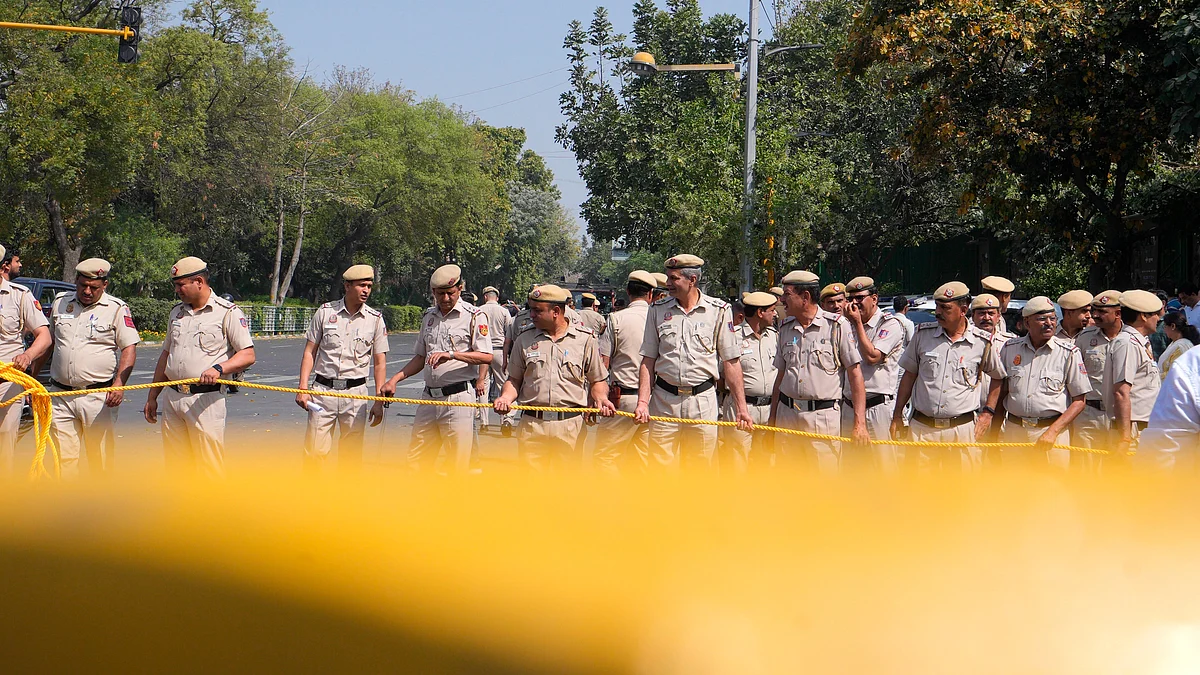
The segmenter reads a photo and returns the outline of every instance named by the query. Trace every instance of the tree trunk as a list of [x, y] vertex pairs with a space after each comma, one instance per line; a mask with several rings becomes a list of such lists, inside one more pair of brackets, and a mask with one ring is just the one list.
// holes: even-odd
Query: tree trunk
[[59, 201], [54, 196], [47, 196], [45, 207], [48, 217], [49, 226], [63, 265], [62, 274], [62, 281], [74, 283], [76, 275], [75, 269], [80, 261], [82, 247], [67, 231]]
[[300, 206], [297, 227], [296, 239], [292, 254], [287, 271], [280, 286], [279, 296], [276, 305], [281, 307], [286, 297], [294, 274], [300, 258], [305, 226], [306, 208], [305, 195], [306, 191], [307, 175], [302, 176], [299, 202]]
[[270, 278], [271, 282], [270, 287], [270, 304], [277, 304], [278, 297], [284, 234], [285, 236], [285, 207], [283, 197], [280, 195], [279, 204], [279, 214], [277, 230], [277, 242], [274, 260], [273, 270]]

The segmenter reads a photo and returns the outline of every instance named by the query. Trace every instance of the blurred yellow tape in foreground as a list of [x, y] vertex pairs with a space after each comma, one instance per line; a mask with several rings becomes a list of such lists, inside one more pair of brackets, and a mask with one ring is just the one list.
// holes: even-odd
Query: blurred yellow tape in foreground
[[410, 481], [394, 476], [310, 483], [264, 472], [213, 484], [148, 480], [60, 486], [24, 485], [0, 492], [0, 569], [5, 594], [0, 643], [6, 672], [296, 672], [757, 674], [762, 673], [1179, 673], [1200, 671], [1200, 497], [1183, 483], [1069, 483], [1032, 475], [928, 481], [810, 480], [792, 474], [725, 484], [687, 481], [595, 483], [566, 475], [547, 480]]

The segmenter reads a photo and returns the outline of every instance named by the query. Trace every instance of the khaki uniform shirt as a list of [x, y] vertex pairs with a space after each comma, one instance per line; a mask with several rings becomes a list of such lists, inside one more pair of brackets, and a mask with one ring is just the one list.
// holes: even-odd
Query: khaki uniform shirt
[[641, 355], [656, 360], [654, 370], [656, 376], [675, 386], [694, 386], [720, 377], [722, 362], [740, 358], [739, 344], [735, 336], [731, 307], [728, 303], [701, 293], [698, 301], [690, 312], [685, 312], [674, 298], [669, 296], [651, 306], [648, 311]]
[[[513, 329], [512, 339], [515, 341], [516, 336], [525, 331], [534, 328], [534, 325], [529, 308], [524, 306], [513, 319], [512, 325]], [[564, 314], [570, 323], [575, 326], [583, 326], [579, 313], [569, 307], [565, 307]]]
[[797, 318], [788, 318], [780, 330], [775, 366], [784, 372], [779, 391], [795, 400], [837, 400], [843, 397], [843, 376], [846, 368], [862, 362], [850, 322], [840, 315], [819, 309], [808, 326], [801, 326]]
[[387, 332], [382, 313], [364, 304], [356, 313], [350, 314], [343, 299], [324, 304], [314, 312], [305, 338], [318, 346], [315, 358], [313, 373], [331, 379], [354, 379], [368, 377], [373, 365], [373, 355], [389, 352]]
[[1056, 416], [1064, 413], [1074, 397], [1085, 394], [1091, 390], [1080, 350], [1070, 341], [1053, 338], [1035, 352], [1029, 336], [1009, 340], [1000, 350], [1000, 358], [1005, 371], [1008, 388], [1003, 404], [1008, 412], [1021, 418], [1043, 418]]
[[486, 303], [479, 308], [487, 317], [490, 337], [493, 351], [502, 349], [506, 338], [510, 333], [513, 323], [513, 317], [506, 308], [493, 301]]
[[226, 360], [239, 351], [253, 346], [246, 316], [235, 304], [220, 297], [211, 292], [207, 303], [196, 311], [186, 303], [177, 304], [171, 311], [164, 348], [168, 355], [165, 372], [168, 380], [196, 378], [213, 365]]
[[599, 337], [599, 347], [601, 355], [610, 358], [609, 368], [614, 383], [627, 388], [637, 389], [639, 380], [639, 370], [642, 358], [641, 349], [644, 338], [649, 304], [644, 300], [634, 300], [627, 308], [611, 313], [608, 318], [609, 327]]
[[1060, 325], [1056, 332], [1054, 337], [1074, 343], [1079, 334], [1077, 334], [1074, 336], [1068, 335], [1065, 329]]
[[[993, 348], [997, 353], [1010, 341], [1019, 338], [1016, 334], [1008, 332], [999, 327], [992, 336]], [[980, 383], [979, 390], [979, 408], [986, 406], [992, 377], [985, 373]]]
[[[422, 318], [422, 325], [414, 347], [414, 355], [424, 358], [434, 352], [479, 352], [491, 354], [492, 346], [487, 316], [476, 307], [460, 299], [455, 306], [444, 317], [435, 305], [426, 310]], [[464, 381], [477, 379], [479, 366], [454, 360], [439, 365], [436, 369], [426, 364], [423, 373], [427, 387], [438, 388]]]
[[598, 336], [602, 336], [608, 326], [604, 316], [597, 312], [589, 308], [583, 308], [579, 313], [582, 324], [591, 330]]
[[932, 322], [919, 325], [899, 362], [906, 372], [916, 373], [911, 399], [914, 409], [928, 416], [938, 418], [950, 418], [978, 410], [980, 402], [979, 386], [984, 386], [984, 375], [1003, 378], [1004, 372], [999, 360], [998, 348], [993, 345], [991, 335], [969, 324], [959, 340], [952, 341], [938, 323]]
[[778, 332], [773, 325], [765, 327], [761, 335], [756, 335], [748, 323], [744, 321], [736, 327], [735, 335], [740, 347], [740, 360], [743, 373], [745, 397], [771, 397], [777, 370], [775, 363], [779, 345]]
[[1103, 376], [1110, 348], [1111, 341], [1098, 326], [1091, 326], [1084, 329], [1075, 339], [1075, 343], [1081, 351], [1090, 382], [1091, 390], [1086, 396], [1086, 400], [1104, 401], [1104, 395]]
[[25, 349], [24, 336], [43, 326], [47, 326], [48, 322], [42, 311], [40, 304], [29, 290], [5, 280], [0, 280], [0, 360], [10, 362]]
[[873, 365], [864, 360], [860, 361], [867, 395], [878, 394], [894, 395], [898, 385], [899, 359], [903, 351], [906, 340], [906, 334], [903, 324], [893, 316], [885, 314], [877, 309], [870, 320], [864, 322], [864, 329], [873, 346], [887, 357], [878, 364]]
[[55, 381], [73, 387], [83, 387], [113, 379], [115, 375], [120, 353], [123, 349], [141, 341], [128, 307], [123, 301], [105, 293], [92, 305], [85, 307], [72, 291], [57, 295], [52, 306], [50, 319], [55, 352], [51, 368], [51, 376]]
[[544, 331], [539, 329], [522, 332], [516, 339], [508, 366], [509, 379], [521, 378], [518, 403], [523, 405], [587, 407], [591, 383], [604, 380], [608, 374], [602, 363], [595, 334], [586, 328], [569, 324], [566, 333], [555, 341]]
[[1102, 392], [1106, 412], [1111, 419], [1115, 419], [1113, 390], [1118, 383], [1125, 382], [1131, 384], [1131, 421], [1147, 422], [1161, 386], [1161, 378], [1149, 339], [1130, 326], [1123, 326], [1122, 331], [1112, 340], [1102, 382]]

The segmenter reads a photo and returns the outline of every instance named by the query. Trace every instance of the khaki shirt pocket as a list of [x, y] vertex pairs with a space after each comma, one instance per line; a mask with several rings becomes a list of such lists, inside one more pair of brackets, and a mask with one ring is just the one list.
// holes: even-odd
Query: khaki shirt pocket
[[680, 342], [680, 336], [677, 327], [671, 324], [661, 324], [658, 331], [660, 346], [660, 352], [677, 350]]
[[560, 365], [561, 375], [566, 380], [576, 383], [583, 383], [585, 372], [582, 353], [562, 357]]
[[972, 362], [967, 362], [953, 367], [953, 378], [956, 383], [967, 387], [973, 389], [978, 385], [981, 378], [979, 376], [979, 364]]
[[14, 335], [20, 332], [21, 328], [20, 308], [16, 302], [11, 302], [4, 305], [0, 310], [0, 333], [7, 335]]
[[1064, 379], [1051, 376], [1044, 376], [1040, 378], [1039, 385], [1040, 391], [1047, 394], [1057, 395], [1062, 393], [1066, 384]]
[[799, 344], [790, 343], [783, 346], [783, 361], [788, 367], [796, 366], [800, 363], [801, 357], [801, 349]]
[[89, 331], [89, 341], [93, 343], [104, 344], [104, 345], [115, 344], [115, 328], [111, 325], [96, 325], [93, 329]]
[[53, 335], [56, 345], [60, 345], [68, 342], [74, 338], [76, 329], [76, 318], [72, 316], [68, 318], [63, 316], [54, 317], [53, 326]]
[[936, 354], [923, 354], [920, 358], [918, 373], [922, 381], [928, 383], [934, 383], [940, 381], [943, 370], [944, 363], [941, 357]]
[[814, 366], [828, 373], [833, 373], [837, 371], [837, 363], [831, 350], [822, 346], [813, 350], [810, 354], [810, 363]]
[[695, 345], [704, 353], [711, 353], [715, 352], [716, 346], [711, 333], [706, 330], [706, 327], [701, 327], [698, 332], [694, 333], [692, 337]]
[[354, 357], [358, 362], [368, 358], [371, 354], [372, 350], [372, 342], [370, 338], [358, 336], [353, 339], [353, 345], [352, 349]]
[[200, 348], [205, 354], [211, 356], [219, 354], [226, 351], [226, 342], [219, 326], [209, 326], [199, 329], [196, 337]]

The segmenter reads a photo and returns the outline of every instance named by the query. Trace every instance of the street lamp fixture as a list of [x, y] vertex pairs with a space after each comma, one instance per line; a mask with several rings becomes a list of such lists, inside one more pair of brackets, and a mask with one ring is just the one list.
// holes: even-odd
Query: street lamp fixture
[[740, 64], [730, 63], [686, 64], [659, 65], [652, 54], [642, 51], [634, 54], [630, 61], [629, 66], [634, 73], [640, 76], [651, 76], [659, 72], [694, 72], [717, 71], [740, 71]]

